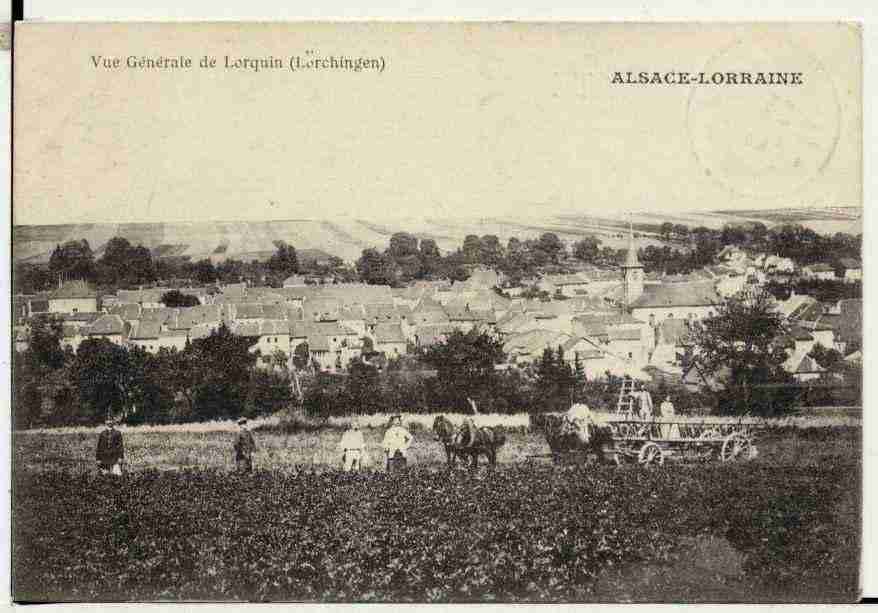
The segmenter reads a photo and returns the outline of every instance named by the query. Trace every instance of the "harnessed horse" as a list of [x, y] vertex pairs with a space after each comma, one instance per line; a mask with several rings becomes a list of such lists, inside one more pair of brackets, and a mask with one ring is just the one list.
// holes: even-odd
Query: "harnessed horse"
[[563, 416], [549, 414], [541, 416], [540, 425], [557, 464], [563, 452], [584, 451], [595, 454], [600, 462], [612, 463], [612, 458], [607, 455], [613, 444], [612, 432], [609, 427], [590, 423], [578, 424]]
[[497, 450], [505, 443], [506, 436], [502, 426], [474, 428], [464, 427], [456, 428], [452, 422], [440, 414], [434, 419], [433, 429], [437, 440], [443, 443], [446, 453], [448, 464], [454, 466], [457, 456], [464, 460], [469, 455], [471, 462], [471, 467], [477, 467], [479, 455], [485, 455], [490, 465], [495, 466]]

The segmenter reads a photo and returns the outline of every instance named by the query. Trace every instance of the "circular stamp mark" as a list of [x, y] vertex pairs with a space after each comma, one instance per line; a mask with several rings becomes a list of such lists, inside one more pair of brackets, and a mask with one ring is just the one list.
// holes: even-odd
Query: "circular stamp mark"
[[715, 73], [801, 72], [803, 84], [799, 85], [693, 85], [688, 99], [686, 124], [692, 152], [706, 176], [736, 195], [763, 198], [781, 196], [799, 189], [824, 170], [834, 155], [840, 136], [841, 111], [837, 93], [831, 76], [812, 54], [779, 35], [739, 36], [734, 42], [709, 60], [703, 71], [708, 79]]

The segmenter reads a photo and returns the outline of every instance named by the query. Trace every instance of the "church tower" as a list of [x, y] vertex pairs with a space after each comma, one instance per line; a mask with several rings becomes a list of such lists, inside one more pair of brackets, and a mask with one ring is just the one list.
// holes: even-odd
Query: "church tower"
[[633, 230], [633, 224], [629, 217], [629, 234], [628, 247], [625, 262], [622, 266], [623, 274], [624, 298], [624, 305], [626, 309], [643, 294], [644, 288], [644, 271], [643, 266], [639, 261], [637, 255], [637, 248], [634, 241]]

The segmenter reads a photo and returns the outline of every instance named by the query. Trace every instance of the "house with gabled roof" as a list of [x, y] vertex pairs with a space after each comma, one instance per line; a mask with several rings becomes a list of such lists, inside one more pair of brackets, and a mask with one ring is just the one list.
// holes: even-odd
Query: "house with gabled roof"
[[107, 314], [101, 316], [83, 329], [83, 333], [90, 338], [103, 338], [114, 344], [122, 345], [129, 325], [126, 324], [119, 315], [111, 314]]
[[362, 304], [358, 305], [345, 306], [340, 309], [337, 322], [353, 331], [360, 337], [367, 335], [367, 322], [366, 307]]
[[276, 365], [274, 360], [276, 352], [281, 352], [288, 358], [291, 351], [291, 334], [289, 322], [284, 320], [260, 319], [238, 320], [229, 329], [236, 335], [252, 338], [255, 342], [250, 348], [251, 352], [259, 352], [261, 357], [257, 364], [264, 367], [272, 367]]
[[827, 370], [822, 367], [809, 355], [797, 349], [793, 351], [783, 365], [784, 369], [791, 374], [797, 381], [802, 382], [820, 378]]
[[568, 274], [557, 274], [545, 275], [536, 283], [539, 289], [547, 292], [552, 295], [559, 294], [568, 297], [573, 297], [587, 294], [589, 286], [589, 279], [578, 273], [572, 273]]
[[142, 308], [140, 304], [134, 303], [122, 303], [105, 309], [106, 312], [121, 317], [123, 321], [130, 322], [140, 319]]
[[714, 314], [721, 301], [721, 297], [717, 293], [713, 283], [709, 282], [699, 282], [695, 283], [686, 283], [664, 284], [644, 287], [643, 291], [629, 306], [631, 314], [636, 318], [653, 324], [659, 320], [668, 318], [689, 319], [698, 320], [709, 317]]
[[445, 342], [450, 334], [458, 328], [448, 322], [440, 322], [438, 323], [419, 324], [414, 327], [413, 340], [414, 344], [418, 347], [427, 347], [439, 343]]
[[802, 273], [805, 278], [820, 280], [835, 280], [835, 269], [831, 266], [825, 263], [817, 263], [803, 268]]
[[533, 362], [539, 358], [547, 347], [556, 350], [558, 346], [562, 345], [572, 338], [571, 334], [538, 329], [512, 335], [505, 339], [503, 347], [510, 363], [515, 364], [524, 364]]
[[388, 358], [401, 356], [407, 354], [407, 339], [399, 323], [380, 323], [375, 325], [371, 332], [374, 350], [382, 353]]
[[51, 292], [48, 297], [48, 313], [94, 313], [98, 311], [98, 294], [93, 288], [83, 281], [69, 281], [63, 284], [58, 289]]
[[843, 258], [839, 260], [839, 265], [843, 272], [843, 277], [846, 282], [854, 282], [862, 280], [862, 266], [861, 262], [852, 258]]
[[824, 311], [819, 321], [820, 324], [830, 327], [833, 331], [833, 347], [842, 353], [849, 353], [862, 347], [863, 337], [862, 306], [862, 299], [844, 299], [827, 308], [824, 304]]

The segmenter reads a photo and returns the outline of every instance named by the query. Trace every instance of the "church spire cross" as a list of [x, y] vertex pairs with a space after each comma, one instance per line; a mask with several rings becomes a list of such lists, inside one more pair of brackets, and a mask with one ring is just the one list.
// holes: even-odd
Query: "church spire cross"
[[637, 249], [634, 242], [633, 225], [633, 214], [629, 212], [629, 225], [628, 248], [624, 267], [627, 268], [641, 267], [637, 254]]

